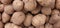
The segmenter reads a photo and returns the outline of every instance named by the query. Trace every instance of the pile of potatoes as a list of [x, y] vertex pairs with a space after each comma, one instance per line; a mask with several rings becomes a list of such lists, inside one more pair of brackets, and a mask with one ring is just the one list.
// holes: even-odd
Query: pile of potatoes
[[60, 0], [0, 0], [0, 28], [60, 28]]

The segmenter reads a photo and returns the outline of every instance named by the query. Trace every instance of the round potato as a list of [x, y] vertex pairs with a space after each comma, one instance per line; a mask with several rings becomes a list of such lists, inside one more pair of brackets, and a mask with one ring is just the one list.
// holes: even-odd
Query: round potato
[[3, 21], [0, 21], [0, 28], [1, 28], [5, 27], [2, 25], [5, 25], [1, 22]]
[[12, 15], [11, 22], [13, 22], [15, 24], [19, 25], [23, 22], [25, 18], [25, 14], [22, 12], [16, 12]]

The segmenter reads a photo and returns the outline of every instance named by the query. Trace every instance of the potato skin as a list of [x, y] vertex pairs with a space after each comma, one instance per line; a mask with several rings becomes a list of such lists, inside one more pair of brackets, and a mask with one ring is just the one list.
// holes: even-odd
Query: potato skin
[[4, 8], [4, 12], [8, 14], [13, 14], [14, 10], [12, 5], [6, 5]]
[[40, 25], [42, 26], [35, 27], [38, 28], [44, 28], [44, 25]]
[[23, 1], [18, 0], [14, 0], [12, 5], [13, 5], [14, 10], [17, 11], [21, 11], [23, 8]]
[[12, 22], [15, 24], [20, 25], [25, 19], [25, 14], [22, 12], [16, 12], [12, 15], [11, 19], [11, 23]]
[[3, 12], [2, 17], [2, 22], [5, 23], [9, 21], [10, 19], [10, 15], [6, 14], [8, 13]]
[[37, 26], [44, 25], [44, 24], [46, 20], [46, 16], [42, 14], [39, 14], [35, 16], [32, 18], [32, 24], [33, 26]]
[[1, 22], [3, 21], [0, 21], [0, 28], [3, 28], [4, 26], [5, 25]]
[[2, 18], [2, 14], [0, 12], [0, 21]]
[[24, 22], [25, 27], [26, 26], [30, 26], [31, 25], [33, 16], [29, 13], [26, 15], [26, 18]]
[[0, 1], [4, 4], [9, 4], [13, 1], [11, 0], [2, 0]]
[[33, 26], [29, 26], [28, 28], [35, 28]]

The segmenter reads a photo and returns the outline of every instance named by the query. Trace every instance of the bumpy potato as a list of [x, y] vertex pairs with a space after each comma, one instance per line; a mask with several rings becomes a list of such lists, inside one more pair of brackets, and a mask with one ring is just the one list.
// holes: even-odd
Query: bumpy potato
[[35, 10], [35, 9], [37, 5], [36, 0], [35, 2], [31, 1], [33, 2], [28, 1], [30, 2], [25, 3], [24, 8], [26, 11], [30, 11]]
[[46, 25], [45, 23], [45, 28], [53, 28], [53, 25], [52, 25], [48, 23]]
[[2, 22], [5, 23], [9, 21], [10, 19], [10, 15], [6, 14], [8, 13], [3, 12], [2, 17]]
[[11, 0], [2, 0], [0, 1], [4, 4], [9, 4], [13, 1]]
[[26, 26], [30, 26], [31, 25], [33, 16], [32, 15], [28, 13], [26, 16], [26, 18], [24, 22], [25, 27]]
[[41, 6], [48, 7], [54, 8], [55, 2], [55, 0], [37, 0], [37, 1]]
[[13, 14], [14, 10], [12, 6], [13, 5], [6, 5], [4, 8], [4, 12], [8, 14]]
[[46, 16], [42, 14], [39, 14], [35, 16], [32, 18], [32, 24], [33, 26], [37, 26], [44, 25], [44, 24], [46, 20]]
[[12, 23], [8, 23], [6, 24], [5, 24], [4, 28], [23, 28]]
[[3, 28], [3, 24], [4, 25], [0, 20], [0, 28]]
[[51, 8], [47, 7], [43, 7], [41, 10], [42, 13], [46, 15], [50, 15], [51, 13]]
[[25, 18], [25, 14], [22, 12], [16, 12], [12, 15], [11, 22], [13, 22], [15, 24], [19, 25], [23, 22]]
[[13, 1], [13, 7], [15, 11], [19, 11], [23, 9], [23, 1], [18, 0], [14, 0], [16, 1]]

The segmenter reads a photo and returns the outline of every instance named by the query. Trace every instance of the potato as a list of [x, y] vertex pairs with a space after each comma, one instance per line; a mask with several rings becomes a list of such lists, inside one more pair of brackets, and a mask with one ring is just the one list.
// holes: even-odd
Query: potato
[[26, 18], [24, 22], [25, 27], [26, 26], [30, 26], [31, 25], [33, 16], [29, 13], [26, 15]]
[[2, 0], [0, 1], [4, 4], [9, 4], [13, 1], [11, 0]]
[[38, 14], [40, 12], [41, 8], [41, 6], [39, 6], [34, 10], [30, 12], [33, 14]]
[[49, 22], [50, 16], [46, 16], [46, 23], [48, 23]]
[[40, 25], [42, 26], [35, 27], [38, 28], [44, 28], [44, 25]]
[[6, 5], [4, 8], [4, 12], [8, 14], [13, 14], [14, 10], [12, 5]]
[[55, 2], [55, 0], [37, 0], [37, 1], [41, 6], [48, 7], [54, 8]]
[[54, 15], [52, 15], [49, 21], [49, 23], [54, 24], [60, 20], [60, 16], [56, 14]]
[[6, 24], [5, 24], [4, 28], [23, 28], [12, 23], [8, 23]]
[[23, 8], [23, 1], [18, 0], [14, 0], [16, 1], [13, 1], [13, 7], [15, 11], [21, 11]]
[[6, 14], [8, 13], [3, 12], [2, 15], [2, 22], [5, 23], [9, 21], [10, 19], [10, 15]]
[[2, 18], [2, 14], [0, 12], [0, 21]]
[[4, 4], [0, 4], [0, 12], [3, 12], [4, 10], [5, 5]]
[[41, 10], [42, 13], [46, 15], [50, 15], [51, 13], [51, 8], [47, 7], [43, 7]]
[[52, 25], [48, 23], [46, 25], [45, 23], [45, 28], [53, 28], [53, 25]]
[[37, 5], [36, 1], [34, 2], [35, 1], [31, 2], [30, 1], [26, 3], [25, 2], [24, 8], [26, 11], [30, 11], [35, 10], [35, 9]]
[[0, 21], [0, 28], [4, 28], [3, 27], [4, 23], [3, 25], [2, 21]]
[[57, 14], [59, 14], [60, 13], [59, 10], [55, 9], [53, 10], [52, 11], [52, 15]]
[[39, 14], [35, 16], [32, 18], [32, 25], [35, 26], [39, 26], [44, 25], [46, 20], [46, 16], [42, 14]]
[[29, 26], [28, 28], [35, 28], [33, 26]]
[[22, 12], [16, 12], [12, 15], [11, 19], [11, 23], [12, 22], [15, 24], [19, 25], [23, 22], [25, 18], [25, 14]]

